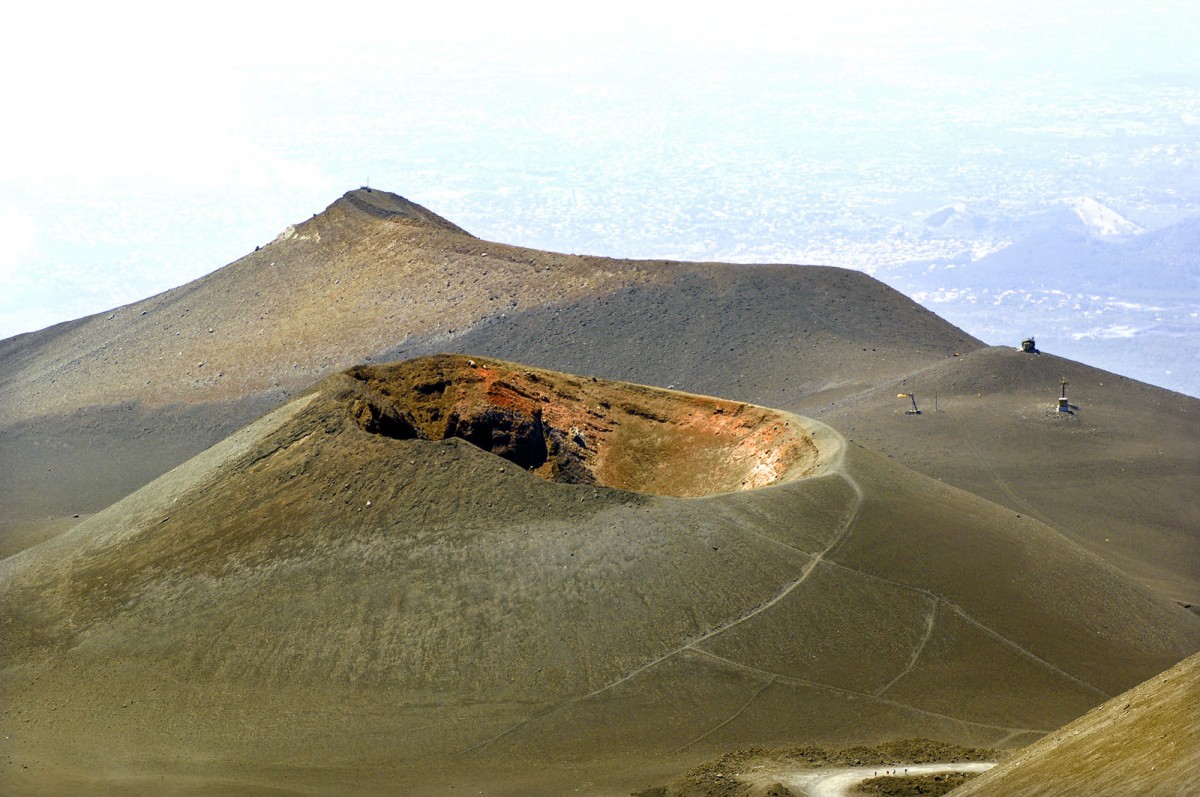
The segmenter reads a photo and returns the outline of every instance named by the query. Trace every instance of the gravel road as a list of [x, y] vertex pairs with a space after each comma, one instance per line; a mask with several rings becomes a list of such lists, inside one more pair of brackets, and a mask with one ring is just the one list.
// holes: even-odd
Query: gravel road
[[[885, 774], [888, 768], [872, 767], [856, 767], [852, 768], [828, 768], [790, 773], [778, 780], [795, 793], [811, 797], [849, 797], [853, 788], [861, 782]], [[911, 775], [934, 774], [953, 772], [982, 772], [996, 765], [988, 762], [912, 764], [898, 767], [897, 773]]]

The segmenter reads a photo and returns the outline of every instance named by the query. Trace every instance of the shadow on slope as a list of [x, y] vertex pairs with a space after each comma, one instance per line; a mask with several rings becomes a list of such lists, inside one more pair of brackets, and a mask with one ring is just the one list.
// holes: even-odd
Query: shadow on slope
[[[780, 265], [656, 264], [670, 279], [624, 287], [612, 292], [491, 318], [455, 335], [453, 345], [458, 351], [468, 351], [613, 379], [673, 387], [784, 408], [806, 397], [844, 396], [981, 346], [980, 342], [861, 272], [830, 268]], [[377, 355], [385, 360], [435, 353], [445, 341], [417, 338]]]
[[[31, 524], [98, 511], [121, 496], [330, 373], [355, 365], [454, 350], [522, 360], [532, 364], [788, 407], [804, 394], [861, 390], [875, 379], [897, 376], [981, 344], [866, 274], [835, 268], [626, 261], [548, 253], [480, 241], [419, 206], [386, 192], [357, 190], [244, 258], [188, 285], [110, 312], [0, 342], [0, 428], [11, 432], [0, 452], [0, 472], [16, 486], [0, 508], [7, 523]], [[2, 549], [17, 550], [21, 542], [10, 540]], [[50, 457], [45, 441], [57, 441]]]
[[[805, 741], [839, 745], [915, 735], [972, 745], [1007, 745], [1043, 733], [1200, 646], [1200, 619], [1158, 599], [1063, 541], [1049, 528], [843, 444], [827, 426], [786, 415], [817, 446], [817, 476], [688, 499], [547, 481], [460, 439], [399, 439], [366, 431], [354, 403], [367, 394], [359, 371], [326, 381], [62, 536], [0, 562], [0, 599], [9, 611], [0, 633], [1, 728], [13, 756], [0, 775], [30, 794], [167, 784], [201, 794], [281, 788], [322, 794], [434, 793], [483, 783], [498, 794], [604, 793], [645, 783], [732, 747]], [[609, 395], [646, 395], [642, 389], [530, 371], [543, 383], [593, 385]], [[663, 406], [696, 398], [659, 392]], [[1087, 602], [1114, 596], [1098, 617]]]
[[42, 538], [59, 533], [75, 523], [79, 516], [98, 512], [224, 438], [278, 404], [283, 395], [275, 394], [213, 404], [152, 407], [132, 401], [110, 406], [87, 407], [62, 416], [21, 421], [0, 429], [0, 558], [14, 554]]

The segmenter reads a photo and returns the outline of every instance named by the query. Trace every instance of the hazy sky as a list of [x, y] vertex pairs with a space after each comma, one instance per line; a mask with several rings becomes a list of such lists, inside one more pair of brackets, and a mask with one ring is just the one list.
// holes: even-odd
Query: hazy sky
[[[0, 35], [4, 124], [0, 132], [0, 338], [145, 297], [216, 269], [326, 206], [344, 191], [366, 183], [406, 195], [478, 233], [580, 251], [605, 225], [581, 223], [550, 233], [558, 190], [593, 196], [596, 218], [666, 219], [701, 242], [688, 254], [723, 253], [706, 238], [713, 224], [737, 225], [738, 201], [760, 207], [771, 198], [754, 185], [824, 179], [820, 164], [873, 163], [884, 179], [903, 185], [912, 178], [887, 169], [955, 128], [1018, 129], [1027, 106], [1053, 107], [1069, 137], [1090, 134], [1072, 127], [1072, 100], [1107, 103], [1107, 86], [1134, 79], [1158, 86], [1156, 98], [1185, 93], [1167, 116], [1200, 133], [1200, 109], [1186, 92], [1189, 74], [1200, 83], [1200, 13], [1193, 2], [989, 2], [643, 3], [487, 2], [305, 4], [301, 3], [27, 3], [6, 12]], [[625, 232], [596, 239], [614, 254], [652, 256], [666, 244]], [[1114, 119], [1137, 119], [1140, 111], [1126, 100]], [[696, 197], [728, 196], [719, 213]], [[762, 241], [798, 250], [801, 241]], [[485, 213], [476, 192], [490, 192]]]

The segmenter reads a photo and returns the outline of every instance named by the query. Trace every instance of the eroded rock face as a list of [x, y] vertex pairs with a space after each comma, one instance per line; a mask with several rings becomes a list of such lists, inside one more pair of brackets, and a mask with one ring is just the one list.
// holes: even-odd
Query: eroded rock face
[[446, 436], [458, 437], [527, 469], [539, 469], [546, 461], [549, 453], [540, 408], [527, 414], [515, 409], [490, 406], [485, 406], [478, 413], [464, 417], [453, 416], [447, 426]]
[[692, 496], [751, 489], [807, 473], [817, 463], [818, 449], [805, 431], [786, 414], [737, 402], [539, 370], [499, 361], [444, 354], [390, 365], [356, 367], [346, 373], [356, 381], [358, 394], [349, 405], [352, 418], [367, 432], [400, 439], [460, 438], [549, 480], [575, 484], [589, 484], [677, 496]]
[[393, 405], [382, 405], [376, 402], [359, 399], [352, 402], [351, 411], [354, 418], [363, 429], [371, 433], [397, 439], [411, 439], [419, 436], [416, 428], [410, 419]]

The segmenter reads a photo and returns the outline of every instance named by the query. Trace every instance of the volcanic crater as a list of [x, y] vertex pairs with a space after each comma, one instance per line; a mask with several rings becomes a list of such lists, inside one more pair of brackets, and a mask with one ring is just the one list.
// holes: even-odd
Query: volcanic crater
[[547, 480], [562, 483], [600, 486], [668, 496], [691, 497], [753, 489], [815, 473], [821, 462], [819, 447], [797, 416], [744, 403], [643, 386], [584, 378], [478, 357], [439, 355], [394, 364], [357, 366], [346, 372], [356, 383], [347, 407], [358, 425], [367, 432], [397, 439], [463, 439]]

